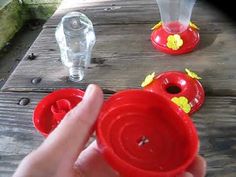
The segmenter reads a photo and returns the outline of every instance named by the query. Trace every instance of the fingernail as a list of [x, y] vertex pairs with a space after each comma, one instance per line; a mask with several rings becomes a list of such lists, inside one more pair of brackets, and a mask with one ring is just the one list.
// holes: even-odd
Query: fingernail
[[73, 167], [76, 172], [80, 177], [84, 177], [85, 176], [83, 171], [80, 169], [82, 169], [80, 164], [77, 162], [75, 162], [74, 165], [74, 167]]
[[96, 88], [96, 86], [92, 84], [88, 85], [88, 86], [85, 92], [84, 98], [86, 99], [90, 97], [95, 90]]

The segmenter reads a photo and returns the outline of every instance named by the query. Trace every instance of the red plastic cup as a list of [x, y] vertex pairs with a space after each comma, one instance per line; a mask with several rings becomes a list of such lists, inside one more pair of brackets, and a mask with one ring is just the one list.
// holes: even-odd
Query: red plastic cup
[[154, 78], [153, 82], [146, 86], [145, 87], [144, 89], [161, 95], [165, 97], [170, 100], [174, 97], [179, 97], [183, 96], [187, 98], [191, 106], [191, 110], [188, 115], [191, 115], [200, 109], [200, 108], [203, 104], [205, 99], [205, 93], [203, 88], [200, 82], [196, 79], [191, 78], [188, 74], [178, 71], [168, 71], [162, 73]]
[[50, 132], [54, 130], [67, 113], [68, 112], [76, 106], [81, 101], [84, 94], [84, 92], [78, 89], [73, 88], [69, 88], [67, 89], [63, 89], [55, 91], [49, 94], [40, 101], [36, 107], [33, 114], [33, 122], [35, 127], [40, 133], [46, 137]]
[[103, 106], [97, 122], [97, 139], [100, 150], [107, 162], [124, 177], [174, 177], [185, 170], [193, 161], [198, 151], [198, 139], [197, 132], [189, 116], [183, 112], [180, 108], [169, 100], [155, 93], [143, 90], [126, 90], [115, 94], [106, 101]]

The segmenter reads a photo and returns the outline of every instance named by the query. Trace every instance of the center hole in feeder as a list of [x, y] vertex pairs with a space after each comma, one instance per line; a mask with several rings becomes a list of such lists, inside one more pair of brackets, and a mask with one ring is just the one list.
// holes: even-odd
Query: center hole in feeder
[[149, 143], [149, 139], [145, 136], [141, 136], [137, 141], [138, 146], [142, 147], [143, 146], [148, 143]]
[[166, 91], [171, 94], [177, 94], [181, 92], [181, 88], [179, 86], [175, 85], [170, 85], [166, 87]]

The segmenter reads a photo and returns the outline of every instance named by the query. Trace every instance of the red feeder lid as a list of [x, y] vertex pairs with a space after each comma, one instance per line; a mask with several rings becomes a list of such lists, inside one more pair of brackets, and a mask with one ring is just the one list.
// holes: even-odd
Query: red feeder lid
[[157, 94], [148, 91], [140, 90], [128, 90], [117, 93], [112, 96], [105, 102], [98, 119], [97, 126], [97, 140], [102, 153], [110, 165], [119, 172], [123, 177], [173, 177], [182, 172], [191, 164], [197, 153], [198, 149], [198, 139], [197, 132], [189, 116], [182, 111], [173, 103], [169, 100]]
[[164, 72], [153, 79], [155, 80], [144, 88], [144, 89], [164, 96], [171, 100], [174, 97], [179, 97], [183, 96], [187, 98], [191, 107], [191, 111], [189, 113], [190, 115], [197, 111], [202, 105], [204, 103], [205, 97], [205, 93], [203, 88], [200, 82], [196, 79], [191, 78], [188, 74], [178, 71], [167, 71], [169, 72]]
[[[163, 26], [160, 26], [160, 27], [152, 32], [151, 37], [151, 41], [154, 47], [159, 50], [165, 53], [170, 54], [176, 55], [190, 52], [196, 47], [200, 40], [200, 38], [199, 34], [197, 30], [193, 29], [189, 26], [185, 31], [180, 34], [179, 34], [181, 38], [183, 41], [183, 45], [177, 50], [173, 50], [167, 47], [167, 39], [169, 35], [173, 35], [174, 34], [169, 33], [164, 30]], [[179, 26], [179, 24], [174, 22], [172, 26]]]
[[70, 89], [63, 89], [55, 91], [51, 93], [45, 97], [39, 102], [34, 111], [33, 118], [33, 122], [35, 127], [42, 135], [47, 136], [60, 122], [63, 119], [67, 112], [68, 112], [73, 108], [81, 101], [84, 94], [84, 92], [78, 89], [72, 88], [68, 88]]

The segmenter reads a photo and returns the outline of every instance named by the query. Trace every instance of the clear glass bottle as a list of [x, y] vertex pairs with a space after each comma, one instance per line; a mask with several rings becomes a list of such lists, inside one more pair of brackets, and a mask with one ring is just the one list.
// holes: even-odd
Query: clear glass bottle
[[76, 82], [81, 81], [84, 77], [86, 69], [89, 65], [91, 61], [91, 52], [96, 40], [92, 22], [90, 20], [87, 16], [79, 12], [70, 12], [63, 17], [57, 28], [55, 33], [56, 39], [60, 49], [62, 63], [69, 68], [69, 76], [70, 80]]
[[195, 3], [196, 0], [156, 0], [160, 11], [161, 19], [164, 29], [168, 32], [174, 34], [179, 34], [186, 30], [187, 29], [189, 25], [193, 7]]

